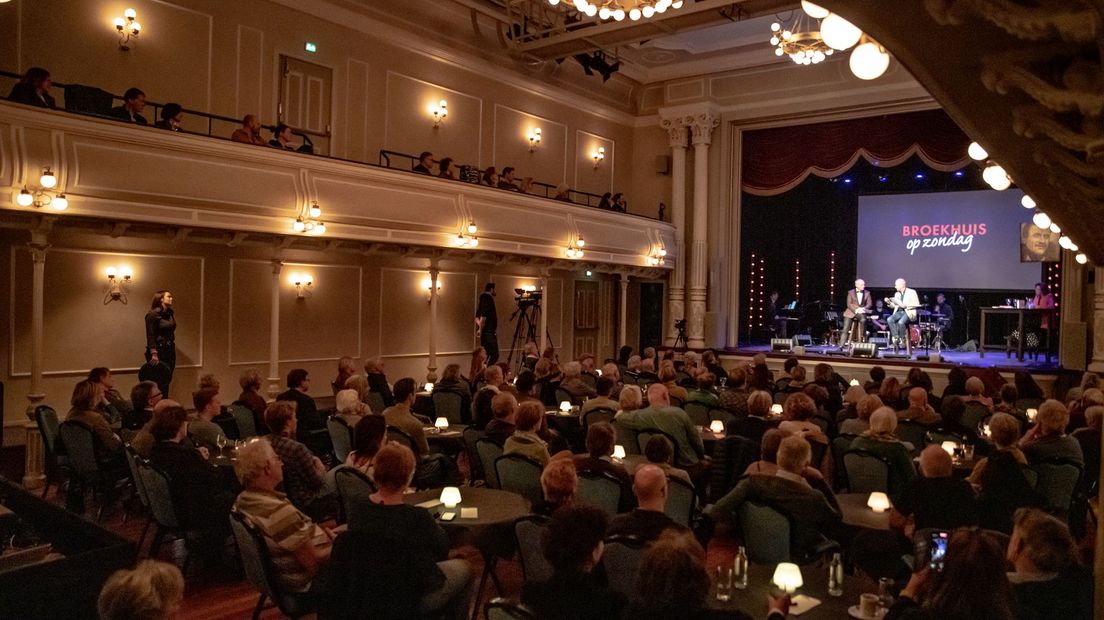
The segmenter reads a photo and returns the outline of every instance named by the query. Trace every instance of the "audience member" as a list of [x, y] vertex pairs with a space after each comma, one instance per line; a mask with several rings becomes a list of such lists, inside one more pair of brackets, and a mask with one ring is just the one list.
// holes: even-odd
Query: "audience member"
[[415, 417], [411, 410], [416, 398], [416, 384], [413, 378], [406, 377], [396, 381], [394, 388], [394, 396], [395, 404], [384, 410], [383, 414], [388, 426], [397, 428], [411, 438], [416, 456], [421, 457], [430, 453], [428, 442], [425, 436], [422, 421]]
[[1056, 400], [1051, 399], [1045, 401], [1039, 406], [1034, 425], [1020, 442], [1021, 448], [1029, 463], [1037, 463], [1052, 459], [1060, 459], [1069, 460], [1083, 466], [1084, 460], [1080, 445], [1077, 440], [1065, 434], [1068, 419], [1068, 415], [1065, 405]]
[[517, 399], [519, 403], [528, 402], [535, 402], [544, 406], [540, 398], [536, 393], [537, 379], [535, 373], [530, 370], [523, 369], [518, 375], [515, 381], [514, 386], [517, 392]]
[[883, 367], [877, 365], [870, 368], [869, 373], [870, 380], [864, 384], [864, 390], [869, 394], [876, 394], [880, 392], [880, 389], [886, 375]]
[[615, 418], [620, 418], [622, 413], [639, 410], [643, 405], [643, 394], [640, 387], [636, 385], [627, 385], [622, 390], [618, 400], [618, 412]]
[[[773, 476], [777, 474], [779, 468], [777, 464], [777, 455], [780, 444], [787, 434], [778, 429], [769, 429], [763, 436], [761, 443], [761, 451], [760, 460], [751, 463], [744, 471], [744, 475], [760, 475]], [[803, 470], [801, 475], [811, 487], [821, 492], [832, 506], [838, 510], [838, 503], [833, 492], [818, 469], [810, 465]]]
[[796, 393], [787, 398], [783, 406], [783, 420], [779, 425], [780, 430], [789, 434], [799, 435], [809, 440], [827, 444], [827, 437], [823, 428], [812, 421], [813, 417], [817, 414], [817, 408], [812, 399], [804, 393]]
[[374, 458], [383, 444], [386, 436], [386, 422], [381, 415], [366, 415], [353, 428], [353, 440], [352, 449], [346, 458], [345, 465], [356, 469], [371, 479], [373, 475]]
[[178, 617], [184, 597], [185, 581], [181, 572], [174, 564], [150, 559], [146, 559], [138, 563], [135, 568], [116, 571], [106, 581], [97, 599], [97, 611], [100, 620], [173, 620]]
[[517, 397], [517, 392], [516, 388], [505, 380], [505, 373], [501, 365], [496, 364], [488, 366], [484, 371], [483, 378], [486, 386], [494, 387], [500, 392], [509, 393]]
[[658, 373], [658, 381], [667, 388], [668, 400], [674, 399], [681, 405], [685, 404], [689, 395], [687, 390], [678, 384], [678, 375], [672, 362], [664, 361], [660, 366]]
[[350, 429], [355, 428], [358, 423], [366, 416], [372, 415], [372, 413], [366, 404], [361, 401], [357, 392], [355, 389], [343, 389], [336, 394], [335, 401], [335, 406], [336, 412], [334, 415], [344, 421]]
[[648, 464], [637, 469], [633, 477], [632, 490], [637, 502], [637, 507], [628, 512], [619, 514], [610, 523], [607, 535], [628, 535], [647, 543], [654, 542], [668, 527], [683, 531], [690, 531], [686, 527], [674, 522], [665, 512], [668, 490], [667, 476], [662, 469], [654, 465]]
[[264, 412], [267, 406], [267, 402], [260, 392], [263, 382], [261, 375], [256, 369], [250, 368], [242, 372], [239, 381], [239, 385], [243, 389], [236, 402], [245, 406], [253, 413], [255, 426], [259, 434], [267, 434], [267, 428], [264, 424]]
[[562, 370], [563, 374], [563, 378], [559, 385], [559, 388], [569, 393], [572, 398], [572, 404], [581, 405], [587, 398], [594, 398], [597, 394], [595, 390], [582, 380], [582, 365], [577, 361], [569, 361], [563, 365]]
[[600, 198], [597, 208], [606, 210], [610, 210], [612, 207], [611, 199], [612, 195], [611, 192], [605, 192]]
[[415, 172], [431, 176], [432, 172], [431, 170], [434, 162], [433, 153], [426, 151], [419, 154], [418, 163], [411, 168]]
[[354, 358], [347, 356], [342, 356], [338, 362], [337, 374], [335, 378], [331, 383], [331, 388], [335, 397], [339, 391], [347, 388], [346, 381], [357, 373], [357, 368]]
[[[143, 458], [149, 459], [151, 455], [153, 447], [156, 442], [151, 433], [153, 418], [158, 412], [171, 407], [181, 407], [180, 403], [169, 399], [161, 399], [152, 409], [150, 419], [129, 439], [129, 445], [137, 454]], [[191, 440], [187, 438], [183, 442], [190, 446], [193, 446]]]
[[707, 473], [710, 465], [710, 459], [706, 456], [701, 436], [687, 414], [681, 409], [669, 405], [668, 391], [665, 385], [657, 383], [648, 387], [648, 396], [649, 406], [645, 409], [623, 412], [617, 416], [617, 423], [626, 429], [639, 432], [650, 429], [658, 429], [671, 436], [677, 444], [678, 451], [675, 457], [675, 465], [687, 471], [692, 479], [697, 479]]
[[695, 402], [709, 408], [719, 408], [719, 399], [715, 389], [716, 376], [710, 372], [706, 371], [698, 375], [696, 382], [696, 389], [689, 391], [688, 396], [687, 403]]
[[19, 82], [13, 86], [8, 95], [9, 100], [18, 103], [52, 109], [56, 107], [55, 101], [49, 92], [52, 86], [52, 79], [48, 70], [38, 67], [32, 67], [25, 72]]
[[231, 136], [231, 140], [235, 142], [243, 143], [267, 147], [268, 143], [261, 135], [262, 124], [259, 118], [252, 114], [248, 114], [243, 117], [242, 126], [234, 131]]
[[908, 449], [895, 435], [897, 424], [896, 412], [888, 407], [881, 407], [871, 414], [869, 430], [853, 440], [849, 448], [851, 450], [864, 450], [882, 459], [887, 463], [889, 471], [888, 480], [888, 493], [893, 494], [899, 493], [907, 482], [916, 476]]
[[556, 200], [570, 202], [570, 188], [565, 184], [559, 184], [555, 189], [555, 193], [552, 199]]
[[293, 131], [291, 127], [284, 123], [278, 123], [273, 132], [273, 137], [268, 143], [269, 146], [283, 150], [296, 151], [298, 147], [292, 143], [293, 137]]
[[718, 396], [718, 405], [738, 418], [747, 415], [747, 401], [750, 394], [747, 385], [747, 368], [743, 365], [738, 365], [727, 371], [727, 380], [725, 388]]
[[224, 446], [227, 440], [224, 430], [212, 420], [220, 414], [221, 404], [216, 390], [206, 388], [193, 392], [193, 402], [196, 412], [189, 423], [185, 434], [190, 434], [196, 445], [205, 449], [215, 455], [219, 450], [220, 437]]
[[516, 427], [514, 434], [507, 438], [504, 444], [504, 455], [517, 454], [527, 457], [544, 467], [551, 459], [546, 442], [535, 433], [539, 428], [544, 416], [543, 406], [538, 403], [528, 402], [518, 406], [515, 417]]
[[969, 444], [974, 445], [976, 449], [984, 453], [989, 447], [979, 438], [977, 428], [969, 428], [961, 423], [966, 411], [966, 404], [961, 396], [949, 396], [944, 398], [938, 422], [932, 426], [932, 430], [944, 433], [951, 433], [960, 437]]
[[515, 398], [510, 393], [497, 393], [491, 388], [484, 388], [477, 396], [478, 401], [480, 394], [493, 394], [490, 403], [490, 409], [494, 418], [485, 424], [484, 432], [487, 439], [504, 446], [508, 438], [512, 437], [517, 429], [515, 424], [516, 414], [519, 406]]
[[534, 508], [534, 512], [540, 514], [551, 515], [559, 508], [574, 502], [578, 487], [577, 471], [571, 458], [562, 458], [558, 454], [556, 458], [551, 459], [542, 472], [540, 479], [542, 490], [542, 503]]
[[123, 422], [125, 417], [129, 415], [132, 406], [131, 401], [123, 397], [116, 387], [116, 380], [110, 369], [103, 367], [95, 367], [89, 373], [87, 379], [102, 386], [103, 394], [103, 410], [113, 424]]
[[615, 193], [611, 199], [611, 208], [615, 211], [624, 213], [627, 212], [627, 203], [623, 193]]
[[[295, 415], [297, 422], [296, 440], [309, 447], [317, 454], [325, 453], [330, 449], [328, 436], [323, 433], [314, 434], [314, 431], [322, 431], [326, 429], [324, 421], [318, 411], [314, 399], [308, 395], [311, 380], [308, 372], [304, 369], [298, 368], [292, 370], [287, 374], [286, 383], [288, 390], [277, 396], [275, 400], [295, 403]], [[280, 452], [279, 446], [275, 448]]]
[[[619, 397], [621, 391], [624, 387], [621, 375], [620, 367], [614, 361], [608, 360], [603, 365], [601, 371], [601, 376], [607, 378], [611, 381], [611, 388], [609, 396], [612, 400], [616, 401]], [[616, 409], [616, 405], [612, 408]]]
[[1055, 618], [1066, 620], [1089, 620], [1093, 615], [1093, 577], [1081, 565], [1075, 543], [1066, 524], [1040, 510], [1024, 508], [1014, 514], [1014, 527], [1007, 551], [1007, 559], [1015, 569], [1007, 575], [1018, 607], [1018, 619], [1025, 620], [1041, 620]]
[[[673, 465], [674, 457], [674, 447], [669, 439], [661, 435], [653, 435], [645, 445], [643, 451], [645, 462], [636, 462], [636, 468], [649, 464], [659, 467], [668, 477], [677, 478], [692, 486], [694, 483], [688, 472]], [[636, 474], [634, 469], [631, 473]]]
[[595, 390], [596, 396], [586, 401], [581, 408], [580, 415], [584, 416], [590, 411], [601, 408], [617, 411], [619, 405], [618, 401], [613, 400], [610, 395], [614, 387], [614, 381], [605, 373], [597, 380]]
[[1036, 490], [1025, 474], [1028, 460], [1018, 446], [1019, 428], [1017, 421], [1008, 414], [996, 413], [989, 421], [990, 434], [994, 449], [990, 454], [977, 462], [968, 480], [978, 491], [978, 509], [981, 526], [1006, 533], [1012, 533], [1012, 515], [1018, 508], [1045, 505], [1045, 500]]
[[879, 390], [878, 395], [886, 407], [894, 408], [899, 401], [901, 388], [899, 380], [895, 377], [889, 377], [883, 381]]
[[395, 404], [395, 399], [386, 378], [383, 359], [379, 356], [370, 358], [365, 361], [364, 368], [368, 381], [370, 391], [378, 393], [382, 396], [385, 407], [389, 407]]
[[966, 396], [966, 383], [968, 376], [962, 367], [954, 366], [948, 372], [947, 379], [948, 383], [942, 394], [943, 399], [949, 396]]
[[857, 411], [858, 403], [868, 394], [860, 385], [856, 384], [848, 387], [843, 396], [843, 406], [836, 414], [835, 418], [838, 423], [850, 419], [854, 419], [858, 417]]
[[131, 405], [129, 414], [124, 413], [123, 422], [123, 428], [132, 430], [140, 428], [148, 422], [152, 416], [153, 407], [164, 397], [158, 385], [153, 381], [141, 381], [131, 389]]
[[1080, 445], [1084, 462], [1084, 471], [1089, 475], [1093, 472], [1099, 472], [1101, 460], [1101, 446], [1102, 422], [1104, 418], [1104, 406], [1094, 405], [1085, 409], [1084, 413], [1087, 426], [1074, 432], [1072, 436]]
[[507, 166], [503, 168], [501, 176], [497, 182], [497, 187], [500, 189], [507, 189], [513, 191], [519, 191], [519, 189], [515, 183], [515, 168]]
[[597, 422], [588, 427], [585, 441], [586, 453], [573, 458], [578, 475], [595, 472], [614, 477], [621, 485], [620, 507], [621, 511], [627, 510], [631, 507], [632, 493], [631, 487], [632, 479], [623, 465], [613, 459], [613, 454], [617, 435], [609, 422]]
[[123, 443], [111, 428], [107, 420], [98, 410], [104, 398], [103, 385], [86, 379], [77, 383], [74, 387], [70, 400], [71, 408], [66, 417], [66, 421], [74, 421], [91, 432], [93, 436], [97, 459], [103, 464], [121, 462], [123, 451]]
[[492, 166], [485, 169], [481, 178], [481, 184], [492, 187], [497, 187], [499, 180], [496, 168]]
[[179, 133], [182, 129], [183, 115], [182, 105], [175, 103], [167, 103], [161, 110], [160, 115], [160, 119], [155, 123], [155, 127]]
[[993, 403], [992, 399], [984, 395], [985, 389], [985, 385], [982, 378], [974, 376], [967, 379], [965, 383], [966, 396], [962, 399], [967, 403], [977, 403], [992, 411]]
[[599, 509], [584, 505], [572, 505], [556, 510], [541, 536], [541, 548], [544, 556], [553, 569], [553, 576], [545, 582], [528, 582], [522, 587], [521, 601], [542, 620], [606, 620], [619, 617], [626, 603], [623, 595], [604, 586], [594, 574], [594, 568], [598, 565], [604, 549], [603, 540], [607, 525], [607, 516]]
[[326, 470], [322, 462], [303, 444], [295, 440], [297, 423], [294, 402], [277, 400], [268, 406], [265, 415], [266, 423], [272, 433], [266, 437], [269, 443], [282, 462], [281, 475], [284, 491], [292, 503], [305, 513], [317, 519], [325, 519], [337, 513], [335, 499], [330, 489], [326, 489]]
[[857, 417], [844, 420], [839, 427], [839, 434], [845, 434], [858, 435], [868, 431], [870, 418], [874, 411], [884, 406], [880, 398], [875, 394], [868, 393], [860, 399], [856, 407], [856, 413]]
[[940, 418], [928, 403], [928, 395], [923, 387], [913, 387], [907, 392], [908, 396], [908, 408], [898, 412], [897, 415], [900, 422], [906, 420], [918, 422], [925, 425], [930, 425], [938, 422]]
[[444, 157], [438, 163], [439, 177], [452, 180], [458, 180], [458, 170], [452, 157]]
[[148, 125], [148, 120], [140, 114], [144, 110], [146, 103], [146, 95], [142, 90], [133, 87], [126, 90], [123, 97], [123, 104], [112, 108], [110, 112], [110, 116], [127, 122], [142, 125]]

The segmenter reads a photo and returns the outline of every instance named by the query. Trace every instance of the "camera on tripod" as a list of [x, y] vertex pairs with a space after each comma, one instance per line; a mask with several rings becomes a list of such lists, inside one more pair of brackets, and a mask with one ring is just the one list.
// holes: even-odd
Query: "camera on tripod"
[[520, 288], [514, 288], [516, 295], [514, 299], [520, 309], [527, 308], [531, 306], [538, 305], [542, 297], [542, 292], [534, 289]]
[[676, 319], [674, 324], [676, 329], [683, 332], [686, 328], [686, 319]]

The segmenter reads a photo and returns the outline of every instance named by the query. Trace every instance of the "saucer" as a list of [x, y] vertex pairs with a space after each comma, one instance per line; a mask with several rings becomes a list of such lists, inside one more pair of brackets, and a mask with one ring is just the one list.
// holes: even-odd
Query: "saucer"
[[874, 616], [865, 616], [861, 614], [860, 607], [857, 605], [853, 605], [848, 608], [848, 613], [850, 617], [860, 620], [880, 620], [885, 617], [888, 611], [885, 607], [878, 607], [878, 608]]

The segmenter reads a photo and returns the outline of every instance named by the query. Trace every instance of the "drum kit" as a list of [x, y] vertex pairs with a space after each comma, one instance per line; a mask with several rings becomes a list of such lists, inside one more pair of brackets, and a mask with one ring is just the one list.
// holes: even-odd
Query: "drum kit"
[[924, 348], [926, 352], [933, 348], [940, 353], [944, 344], [943, 338], [944, 332], [949, 327], [950, 319], [946, 314], [920, 309], [917, 312], [918, 323], [909, 325], [909, 337], [912, 348]]

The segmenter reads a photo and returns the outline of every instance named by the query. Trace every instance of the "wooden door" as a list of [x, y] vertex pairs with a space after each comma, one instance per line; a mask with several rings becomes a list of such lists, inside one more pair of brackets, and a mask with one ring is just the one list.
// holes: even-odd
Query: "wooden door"
[[332, 85], [332, 72], [330, 68], [286, 56], [280, 56], [281, 76], [277, 120], [291, 126], [297, 134], [304, 134], [312, 142], [316, 154], [329, 155], [331, 143]]
[[590, 353], [597, 354], [597, 348], [599, 340], [599, 289], [598, 282], [590, 280], [576, 280], [575, 285], [573, 347], [572, 357], [576, 358], [584, 353]]

